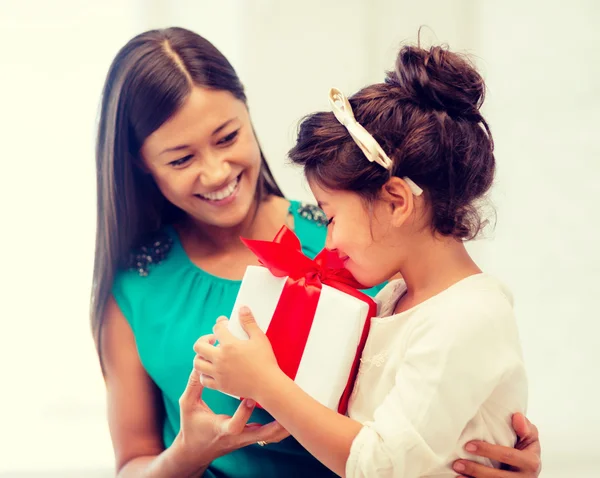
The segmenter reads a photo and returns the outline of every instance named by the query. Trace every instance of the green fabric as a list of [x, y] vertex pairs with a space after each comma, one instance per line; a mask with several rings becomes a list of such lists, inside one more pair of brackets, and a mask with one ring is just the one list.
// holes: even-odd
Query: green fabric
[[[166, 230], [173, 240], [173, 246], [161, 264], [151, 266], [148, 276], [140, 276], [137, 271], [122, 271], [117, 274], [113, 287], [113, 295], [134, 333], [141, 362], [162, 393], [166, 414], [163, 430], [164, 445], [170, 446], [179, 430], [180, 419], [178, 400], [186, 386], [194, 357], [193, 344], [200, 336], [210, 333], [217, 317], [221, 315], [230, 316], [241, 281], [229, 280], [214, 276], [200, 269], [192, 263], [184, 250], [174, 229], [170, 227]], [[307, 452], [291, 437], [279, 443], [262, 447], [254, 445], [237, 450], [215, 460], [205, 475], [209, 477], [326, 477], [335, 476]], [[304, 253], [312, 258], [323, 248], [326, 236], [326, 225], [301, 214], [302, 204], [291, 200], [290, 211], [294, 218], [294, 229], [302, 244]], [[214, 413], [232, 415], [239, 404], [238, 400], [210, 389], [204, 389], [203, 398]], [[249, 422], [268, 423], [274, 419], [263, 410], [257, 409]], [[373, 297], [382, 287], [378, 287], [365, 291]]]

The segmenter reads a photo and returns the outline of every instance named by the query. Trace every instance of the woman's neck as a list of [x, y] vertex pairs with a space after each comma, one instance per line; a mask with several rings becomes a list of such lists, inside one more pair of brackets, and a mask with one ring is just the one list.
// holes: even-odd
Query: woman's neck
[[242, 222], [236, 226], [225, 228], [196, 223], [190, 220], [182, 228], [185, 235], [199, 245], [208, 253], [216, 254], [229, 252], [245, 247], [240, 240], [240, 236], [252, 239], [272, 240], [281, 226], [285, 221], [289, 203], [283, 198], [276, 196], [270, 196], [259, 202], [255, 202]]
[[417, 238], [411, 250], [410, 258], [404, 263], [400, 273], [407, 286], [407, 292], [397, 304], [395, 314], [407, 310], [436, 295], [462, 279], [481, 272], [479, 268], [469, 255], [462, 241], [458, 241], [452, 238], [427, 235], [429, 236]]

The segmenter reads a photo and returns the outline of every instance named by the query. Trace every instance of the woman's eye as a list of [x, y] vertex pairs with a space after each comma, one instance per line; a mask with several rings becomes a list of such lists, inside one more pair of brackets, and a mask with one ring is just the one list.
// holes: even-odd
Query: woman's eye
[[240, 130], [236, 130], [221, 139], [216, 143], [219, 145], [225, 145], [230, 143], [234, 141], [237, 136]]
[[176, 167], [181, 166], [187, 163], [192, 157], [192, 155], [189, 155], [184, 157], [173, 161], [169, 163], [172, 166]]

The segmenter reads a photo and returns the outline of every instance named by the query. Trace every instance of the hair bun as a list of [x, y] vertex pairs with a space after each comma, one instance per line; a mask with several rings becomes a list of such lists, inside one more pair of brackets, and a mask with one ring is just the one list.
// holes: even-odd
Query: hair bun
[[483, 79], [467, 59], [460, 55], [449, 51], [439, 46], [432, 47], [428, 50], [411, 46], [405, 46], [400, 51], [397, 58], [395, 71], [389, 72], [386, 80], [388, 84], [399, 86], [403, 91], [403, 95], [408, 100], [426, 109], [442, 110], [454, 117], [458, 116], [478, 122], [481, 118], [479, 109], [483, 102], [485, 94], [485, 85]]

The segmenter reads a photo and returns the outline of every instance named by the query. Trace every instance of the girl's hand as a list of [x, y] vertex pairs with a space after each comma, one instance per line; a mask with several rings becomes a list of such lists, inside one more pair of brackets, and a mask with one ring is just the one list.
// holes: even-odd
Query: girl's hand
[[202, 399], [203, 387], [195, 370], [191, 374], [187, 386], [180, 399], [181, 429], [173, 444], [180, 452], [179, 457], [191, 468], [195, 467], [200, 470], [204, 469], [215, 459], [237, 449], [262, 441], [269, 443], [276, 443], [290, 435], [278, 422], [272, 422], [266, 425], [252, 424], [247, 424], [256, 404], [253, 400], [243, 400], [233, 416], [215, 414]]
[[[521, 413], [513, 415], [513, 427], [519, 439], [514, 448], [510, 448], [478, 441], [471, 442], [465, 447], [469, 453], [489, 458], [504, 464], [501, 470], [491, 468], [466, 460], [457, 460], [454, 464], [454, 470], [461, 473], [460, 477], [485, 478], [537, 478], [541, 471], [541, 450], [537, 427], [527, 420]], [[470, 444], [474, 446], [473, 450], [469, 449]]]
[[[205, 336], [198, 340], [194, 346], [197, 355], [194, 361], [194, 368], [200, 374], [203, 385], [235, 396], [256, 398], [259, 393], [259, 385], [266, 378], [282, 374], [268, 339], [258, 326], [248, 307], [242, 307], [239, 312], [239, 319], [242, 327], [249, 336], [249, 340], [239, 340], [228, 331], [228, 318], [220, 317], [213, 329], [214, 335]], [[215, 340], [219, 342], [219, 346], [214, 346]]]

